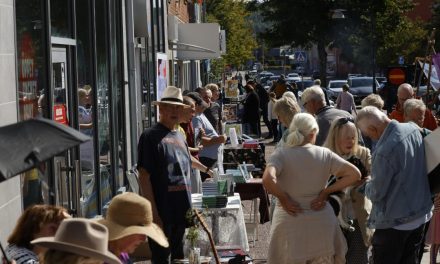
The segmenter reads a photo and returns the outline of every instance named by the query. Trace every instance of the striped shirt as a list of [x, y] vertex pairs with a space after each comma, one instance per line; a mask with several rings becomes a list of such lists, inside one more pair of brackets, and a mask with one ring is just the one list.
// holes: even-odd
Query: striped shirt
[[39, 263], [38, 256], [32, 251], [28, 249], [23, 247], [19, 247], [13, 244], [11, 244], [7, 246], [5, 250], [8, 257], [16, 261], [16, 264], [37, 264]]

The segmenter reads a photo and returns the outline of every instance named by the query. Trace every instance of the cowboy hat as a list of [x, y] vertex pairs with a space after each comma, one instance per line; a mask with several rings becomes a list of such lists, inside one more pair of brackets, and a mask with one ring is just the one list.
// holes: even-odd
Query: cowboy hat
[[89, 257], [96, 259], [102, 260], [110, 264], [121, 264], [120, 260], [114, 255], [108, 251], [108, 231], [106, 227], [91, 220], [79, 218], [75, 218], [71, 219], [66, 219], [62, 221], [54, 237], [44, 237], [36, 239], [30, 242], [34, 245], [37, 245], [43, 247], [67, 252], [82, 256]]
[[128, 192], [114, 197], [110, 203], [105, 219], [98, 220], [98, 222], [106, 226], [109, 230], [109, 241], [111, 241], [134, 234], [143, 234], [154, 240], [160, 245], [167, 248], [169, 245], [166, 237], [160, 227], [153, 223], [153, 216], [151, 204], [148, 200], [134, 193]]
[[168, 86], [164, 91], [162, 96], [159, 101], [153, 101], [153, 105], [166, 104], [180, 105], [189, 108], [190, 106], [184, 104], [183, 102], [183, 98], [181, 89], [174, 86]]

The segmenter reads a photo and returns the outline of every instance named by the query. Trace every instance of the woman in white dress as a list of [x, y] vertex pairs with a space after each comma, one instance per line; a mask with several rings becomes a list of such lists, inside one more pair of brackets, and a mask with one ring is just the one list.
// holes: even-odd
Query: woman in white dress
[[[276, 206], [272, 222], [270, 243], [268, 257], [268, 264], [323, 264], [330, 263], [345, 264], [346, 242], [332, 208], [326, 201], [329, 194], [354, 184], [360, 180], [360, 173], [357, 168], [328, 149], [314, 145], [318, 131], [318, 126], [314, 117], [306, 113], [300, 113], [295, 115], [289, 127], [289, 134], [286, 145], [276, 150], [270, 158], [263, 177], [263, 183], [268, 192], [276, 196], [279, 201]], [[340, 180], [326, 188], [327, 180], [331, 174], [340, 176]]]

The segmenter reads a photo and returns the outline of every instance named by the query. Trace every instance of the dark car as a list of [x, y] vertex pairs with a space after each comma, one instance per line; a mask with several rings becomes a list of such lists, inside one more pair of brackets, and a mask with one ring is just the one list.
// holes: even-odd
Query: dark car
[[309, 87], [313, 86], [314, 85], [314, 81], [312, 80], [301, 80], [303, 81], [298, 81], [296, 82], [298, 89], [298, 90], [302, 91]]
[[[356, 104], [360, 104], [362, 100], [363, 99], [369, 95], [373, 93], [373, 78], [371, 77], [353, 77], [348, 79], [348, 84], [350, 88], [350, 92], [353, 96]], [[376, 88], [378, 88], [379, 84], [376, 79]]]

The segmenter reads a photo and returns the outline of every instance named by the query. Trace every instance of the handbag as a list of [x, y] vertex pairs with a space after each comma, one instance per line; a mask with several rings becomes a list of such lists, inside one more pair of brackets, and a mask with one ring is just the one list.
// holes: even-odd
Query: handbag
[[425, 153], [426, 163], [426, 167], [428, 175], [428, 179], [431, 192], [433, 195], [440, 192], [440, 147], [439, 149], [440, 143], [440, 128], [437, 128], [424, 138]]

